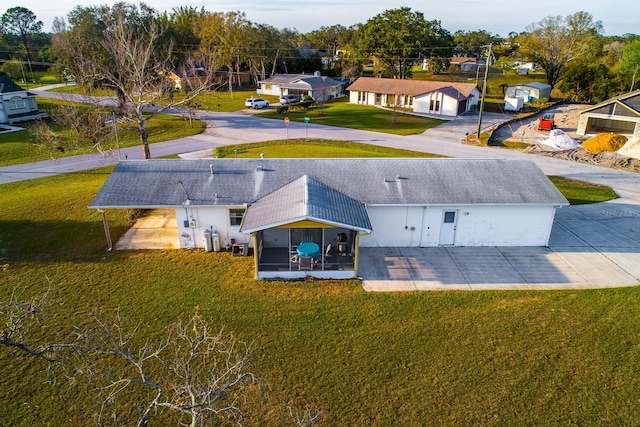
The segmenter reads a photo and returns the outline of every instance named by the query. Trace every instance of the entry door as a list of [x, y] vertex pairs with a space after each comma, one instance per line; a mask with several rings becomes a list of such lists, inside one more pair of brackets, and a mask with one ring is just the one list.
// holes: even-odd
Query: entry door
[[444, 211], [443, 218], [443, 222], [441, 226], [439, 244], [442, 246], [453, 246], [455, 242], [455, 237], [457, 218], [457, 211]]

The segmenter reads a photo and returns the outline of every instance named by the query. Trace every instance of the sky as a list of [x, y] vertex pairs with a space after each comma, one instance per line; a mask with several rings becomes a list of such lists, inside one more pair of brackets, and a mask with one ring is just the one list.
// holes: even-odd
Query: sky
[[[589, 12], [595, 21], [602, 21], [605, 35], [640, 34], [640, 2], [633, 0], [493, 0], [407, 0], [401, 1], [385, 0], [255, 0], [186, 1], [166, 0], [148, 0], [144, 2], [162, 12], [181, 6], [203, 7], [208, 11], [243, 11], [250, 21], [260, 24], [268, 24], [279, 29], [290, 28], [303, 33], [338, 24], [346, 26], [363, 23], [388, 9], [410, 7], [412, 11], [422, 12], [427, 20], [439, 19], [443, 28], [453, 33], [459, 30], [467, 31], [482, 30], [505, 37], [511, 32], [523, 32], [529, 25], [549, 16], [566, 16], [581, 11]], [[115, 3], [110, 1], [82, 2], [75, 0], [30, 0], [27, 7], [44, 23], [43, 31], [50, 33], [54, 17], [65, 17], [78, 4], [85, 6]], [[13, 6], [0, 7], [0, 13]], [[22, 3], [14, 0], [16, 6]], [[126, 1], [133, 4], [139, 1]], [[10, 0], [2, 1], [8, 5]]]

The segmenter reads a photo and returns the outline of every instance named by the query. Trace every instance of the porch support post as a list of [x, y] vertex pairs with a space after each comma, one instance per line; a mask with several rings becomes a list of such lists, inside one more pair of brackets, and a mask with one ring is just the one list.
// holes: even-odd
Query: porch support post
[[112, 241], [111, 239], [108, 222], [105, 211], [101, 209], [97, 209], [98, 212], [101, 213], [103, 225], [104, 230], [108, 247], [107, 250], [110, 251], [113, 249]]
[[254, 256], [254, 279], [258, 281], [259, 275], [259, 266], [261, 255], [261, 249], [263, 249], [258, 246], [258, 240], [257, 236], [258, 232], [255, 232], [251, 234], [253, 240]]

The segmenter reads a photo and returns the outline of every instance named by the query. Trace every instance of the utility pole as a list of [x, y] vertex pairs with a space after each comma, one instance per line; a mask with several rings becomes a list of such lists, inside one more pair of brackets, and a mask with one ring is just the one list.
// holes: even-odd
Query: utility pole
[[484, 106], [484, 100], [486, 93], [489, 65], [492, 53], [491, 51], [492, 47], [491, 43], [488, 48], [488, 52], [485, 66], [485, 70], [483, 86], [481, 98], [480, 103], [478, 123], [477, 131], [477, 135], [478, 141], [480, 141], [481, 127], [482, 118]]

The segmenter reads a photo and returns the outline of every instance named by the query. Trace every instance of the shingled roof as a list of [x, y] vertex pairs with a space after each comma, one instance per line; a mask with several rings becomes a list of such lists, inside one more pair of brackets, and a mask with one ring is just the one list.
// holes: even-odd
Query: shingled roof
[[406, 95], [417, 96], [432, 92], [446, 90], [447, 95], [451, 93], [451, 89], [456, 91], [467, 99], [478, 86], [472, 83], [448, 82], [436, 81], [416, 80], [396, 79], [380, 78], [360, 77], [346, 89], [352, 91], [400, 95]]
[[250, 205], [306, 175], [319, 183], [363, 204], [374, 205], [432, 205], [509, 204], [566, 205], [567, 201], [532, 161], [499, 159], [358, 158], [354, 159], [208, 159], [186, 160], [127, 160], [119, 163], [91, 203], [89, 208], [147, 208], [191, 206], [233, 206]]
[[370, 232], [372, 228], [365, 206], [361, 203], [322, 183], [306, 175], [286, 185], [264, 197], [249, 207], [243, 221], [241, 231], [249, 233], [290, 223], [297, 221], [310, 220], [331, 225]]
[[26, 90], [24, 89], [12, 81], [10, 77], [6, 76], [0, 76], [0, 93], [3, 93], [22, 92]]

